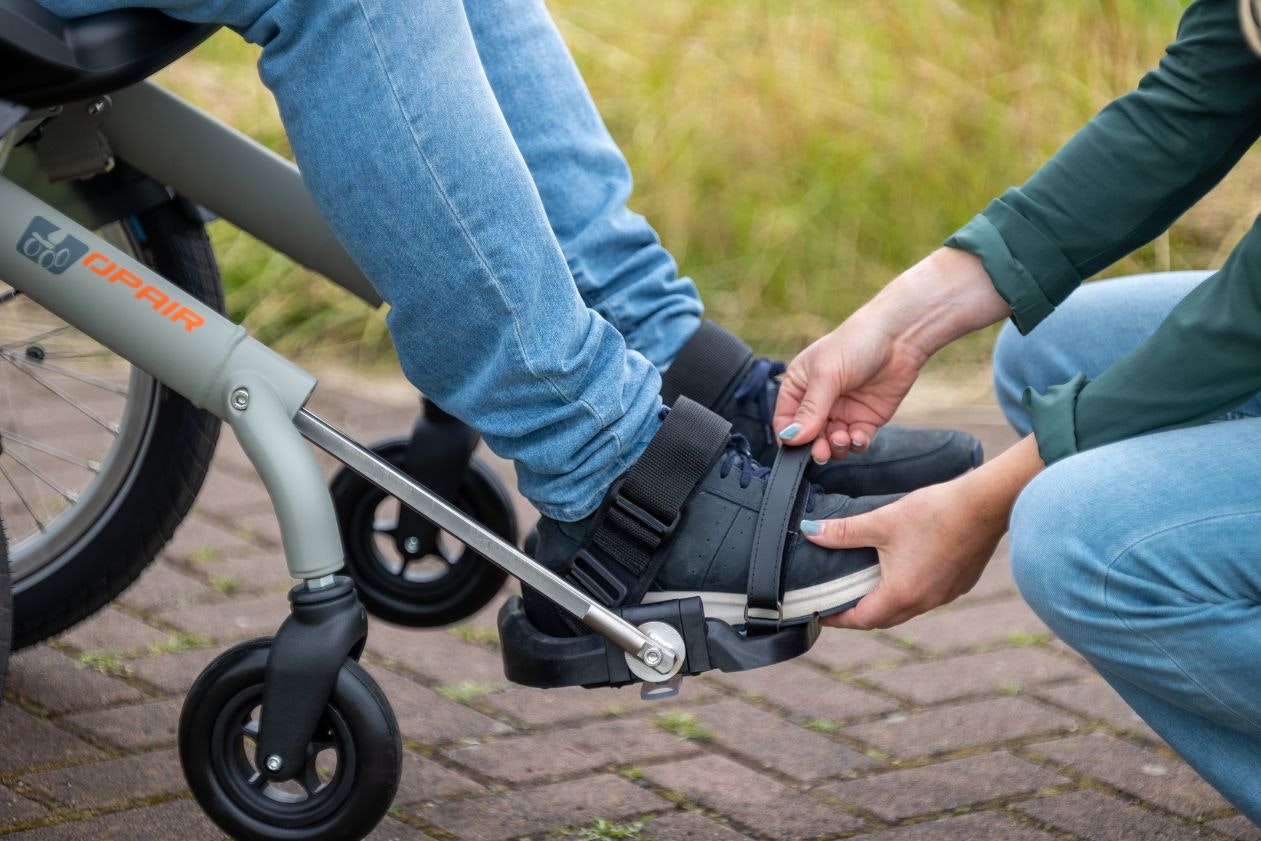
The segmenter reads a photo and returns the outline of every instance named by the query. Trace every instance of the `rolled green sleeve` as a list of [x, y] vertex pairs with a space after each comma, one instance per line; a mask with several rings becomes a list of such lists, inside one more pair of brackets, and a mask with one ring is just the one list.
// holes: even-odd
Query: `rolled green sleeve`
[[1223, 268], [1200, 284], [1174, 308], [1153, 335], [1089, 383], [1081, 374], [1065, 385], [1051, 388], [1043, 395], [1026, 393], [1025, 404], [1030, 411], [1040, 452], [1048, 464], [1070, 454], [1150, 432], [1192, 425], [1216, 419], [1261, 391], [1261, 219], [1234, 249]]
[[1111, 102], [1021, 187], [1009, 189], [945, 243], [975, 254], [982, 260], [998, 292], [1011, 304], [1015, 324], [1023, 333], [1033, 328], [1084, 280], [1165, 231], [1177, 217], [1217, 184], [1261, 134], [1261, 61], [1247, 47], [1239, 30], [1237, 4], [1228, 0], [1197, 0], [1185, 11], [1177, 36], [1156, 69], [1144, 76], [1136, 90]]

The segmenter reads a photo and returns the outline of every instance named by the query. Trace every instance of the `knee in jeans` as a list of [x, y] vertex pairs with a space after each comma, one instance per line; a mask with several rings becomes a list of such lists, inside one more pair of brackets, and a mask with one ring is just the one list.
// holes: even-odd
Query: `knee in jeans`
[[1096, 578], [1095, 560], [1098, 554], [1090, 549], [1090, 529], [1084, 525], [1092, 519], [1091, 488], [1097, 475], [1087, 456], [1075, 456], [1053, 465], [1036, 478], [1020, 495], [1012, 515], [1009, 544], [1013, 574], [1020, 593], [1039, 617], [1062, 636], [1061, 628], [1080, 617], [1092, 590], [1088, 583]]

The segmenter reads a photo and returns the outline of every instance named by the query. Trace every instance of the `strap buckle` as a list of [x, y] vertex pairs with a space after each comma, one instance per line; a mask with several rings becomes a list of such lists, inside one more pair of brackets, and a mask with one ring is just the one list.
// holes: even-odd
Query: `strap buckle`
[[588, 593], [607, 606], [623, 605], [629, 594], [629, 590], [625, 583], [587, 548], [583, 548], [576, 553], [571, 562], [570, 574]]
[[753, 632], [778, 630], [784, 620], [782, 602], [777, 602], [775, 610], [759, 607], [752, 607], [746, 602], [744, 610], [744, 623], [747, 629]]
[[676, 511], [669, 522], [663, 521], [619, 492], [615, 495], [612, 504], [605, 514], [605, 523], [610, 522], [643, 544], [650, 550], [655, 550], [670, 537], [677, 527], [681, 517], [681, 511]]

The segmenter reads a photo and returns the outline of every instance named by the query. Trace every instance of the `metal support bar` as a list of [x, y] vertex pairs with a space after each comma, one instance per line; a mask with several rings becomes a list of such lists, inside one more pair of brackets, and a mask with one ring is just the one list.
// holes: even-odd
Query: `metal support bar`
[[676, 662], [685, 655], [651, 638], [495, 535], [435, 494], [304, 408], [294, 417], [294, 423], [303, 436], [370, 482], [411, 508], [526, 585], [534, 589], [636, 659], [645, 663], [664, 680], [670, 678]]

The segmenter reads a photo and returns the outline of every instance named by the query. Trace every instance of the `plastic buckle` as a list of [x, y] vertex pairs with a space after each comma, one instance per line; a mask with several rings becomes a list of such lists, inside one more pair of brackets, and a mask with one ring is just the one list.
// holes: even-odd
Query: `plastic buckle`
[[620, 493], [614, 496], [612, 505], [605, 514], [605, 521], [613, 523], [633, 535], [634, 531], [624, 528], [618, 518], [625, 518], [651, 532], [656, 539], [649, 544], [650, 549], [655, 550], [673, 533], [681, 518], [681, 512], [676, 512], [670, 522], [664, 522]]
[[612, 572], [587, 549], [583, 548], [578, 551], [573, 558], [569, 574], [592, 596], [606, 606], [622, 605], [629, 594], [629, 589], [617, 575]]
[[772, 610], [767, 608], [751, 607], [746, 603], [744, 611], [744, 622], [746, 629], [750, 632], [758, 633], [773, 632], [779, 630], [783, 620], [783, 609], [781, 603], [777, 603], [776, 609]]

